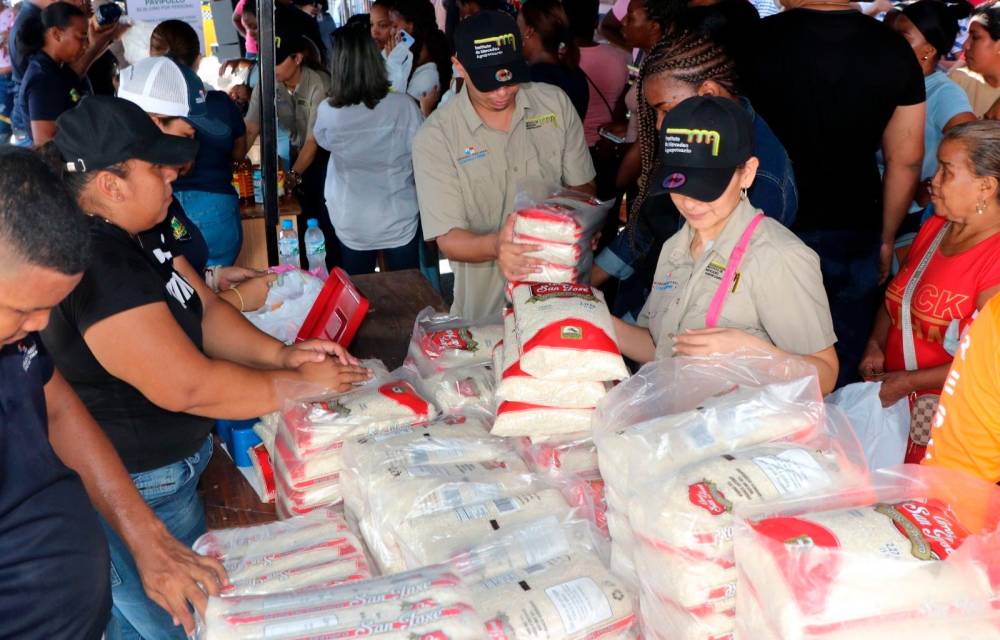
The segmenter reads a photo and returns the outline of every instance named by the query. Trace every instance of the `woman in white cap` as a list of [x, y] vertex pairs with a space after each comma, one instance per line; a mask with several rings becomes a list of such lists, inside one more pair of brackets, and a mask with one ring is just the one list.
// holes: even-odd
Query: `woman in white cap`
[[[197, 102], [194, 93], [188, 88], [188, 79], [180, 65], [166, 57], [149, 57], [123, 70], [120, 77], [118, 96], [140, 106], [165, 134], [195, 139], [197, 131], [191, 121], [197, 122], [204, 116], [197, 109], [204, 111], [204, 105]], [[270, 284], [274, 278], [262, 272], [235, 266], [209, 265], [210, 249], [198, 225], [190, 219], [176, 195], [169, 208], [167, 219], [149, 233], [163, 233], [169, 236], [179, 251], [215, 293], [241, 311], [255, 310], [264, 304]], [[181, 175], [190, 170], [192, 162], [179, 170]]]
[[839, 365], [833, 345], [836, 341], [817, 255], [782, 225], [751, 206], [745, 192], [753, 183], [759, 161], [753, 155], [753, 124], [748, 112], [732, 100], [706, 96], [684, 100], [664, 117], [660, 130], [660, 147], [651, 192], [667, 192], [686, 222], [680, 231], [664, 243], [655, 274], [652, 291], [635, 327], [616, 319], [616, 329], [623, 353], [638, 363], [675, 355], [691, 356], [735, 352], [745, 348], [800, 357], [816, 367], [824, 394], [834, 389]]
[[[370, 376], [341, 346], [329, 341], [311, 341], [290, 348], [258, 331], [232, 307], [217, 298], [163, 234], [145, 234], [166, 219], [178, 167], [195, 158], [196, 141], [162, 133], [136, 104], [120, 99], [94, 95], [60, 117], [55, 139], [42, 151], [90, 218], [93, 257], [78, 286], [54, 311], [42, 338], [58, 367], [114, 445], [141, 494], [172, 535], [189, 546], [206, 530], [205, 515], [195, 487], [212, 453], [211, 432], [215, 419], [247, 419], [279, 409], [274, 383], [280, 379], [306, 381], [342, 391]], [[114, 620], [123, 636], [151, 640], [186, 637], [168, 613], [145, 595], [130, 549], [106, 526], [112, 561]], [[204, 603], [205, 595], [196, 589], [189, 596], [192, 602]]]

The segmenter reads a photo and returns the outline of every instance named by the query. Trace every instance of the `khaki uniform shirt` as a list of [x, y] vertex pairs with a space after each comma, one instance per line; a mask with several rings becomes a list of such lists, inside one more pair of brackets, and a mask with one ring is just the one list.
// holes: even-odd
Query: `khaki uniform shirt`
[[972, 71], [963, 65], [955, 67], [948, 75], [950, 79], [960, 86], [967, 95], [976, 116], [981, 118], [993, 105], [1000, 97], [1000, 88], [991, 87], [980, 74]]
[[[276, 103], [277, 121], [282, 128], [289, 132], [290, 144], [296, 150], [301, 149], [314, 127], [318, 107], [327, 97], [329, 78], [324, 74], [303, 66], [299, 83], [293, 92], [289, 92], [283, 84], [276, 82]], [[259, 123], [261, 110], [260, 84], [258, 83], [253, 90], [246, 120]]]
[[[740, 265], [716, 326], [738, 329], [759, 337], [792, 354], [807, 355], [821, 351], [836, 342], [827, 296], [823, 284], [818, 256], [787, 229], [774, 219], [764, 218], [758, 226]], [[747, 226], [758, 212], [747, 200], [741, 200], [722, 232], [697, 262], [692, 257], [690, 247], [694, 231], [687, 225], [665, 242], [660, 254], [650, 295], [639, 317], [638, 324], [649, 328], [655, 344], [657, 358], [671, 357], [674, 335], [689, 329], [705, 328], [709, 307], [722, 279], [729, 257]]]
[[[584, 137], [581, 121], [565, 93], [557, 87], [538, 83], [520, 84], [509, 132], [498, 131], [486, 126], [475, 111], [466, 91], [461, 92], [429, 117], [415, 137], [412, 150], [416, 186], [424, 236], [428, 241], [457, 228], [480, 234], [495, 233], [501, 228], [505, 216], [515, 210], [514, 201], [519, 181], [525, 178], [541, 178], [556, 184], [579, 186], [594, 180], [595, 172]], [[483, 263], [450, 262], [455, 275], [455, 299], [451, 312], [474, 321], [498, 312], [504, 305], [503, 277], [495, 261]]]

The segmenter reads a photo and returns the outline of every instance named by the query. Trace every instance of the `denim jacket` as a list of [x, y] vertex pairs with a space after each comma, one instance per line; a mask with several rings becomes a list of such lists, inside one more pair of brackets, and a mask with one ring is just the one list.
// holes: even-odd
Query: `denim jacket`
[[[798, 204], [798, 196], [791, 162], [783, 146], [764, 119], [756, 114], [748, 99], [739, 97], [740, 104], [752, 115], [755, 137], [754, 155], [760, 160], [755, 181], [748, 191], [749, 202], [769, 216], [776, 219], [788, 228], [795, 222]], [[622, 231], [596, 259], [596, 264], [613, 277], [623, 279], [630, 277], [639, 261], [652, 249], [667, 239], [653, 238], [648, 225], [638, 224], [633, 232], [628, 228]]]

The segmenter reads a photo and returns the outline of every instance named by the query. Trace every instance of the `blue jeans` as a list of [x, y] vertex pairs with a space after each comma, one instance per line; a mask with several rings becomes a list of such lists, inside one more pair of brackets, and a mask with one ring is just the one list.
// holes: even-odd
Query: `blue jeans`
[[878, 231], [867, 232], [835, 230], [817, 230], [797, 232], [801, 240], [819, 254], [824, 285], [828, 296], [837, 341], [836, 347], [839, 363], [838, 387], [861, 380], [857, 370], [884, 294], [878, 282], [880, 235]]
[[11, 122], [14, 100], [12, 73], [0, 74], [0, 144], [7, 144], [12, 133], [12, 126]]
[[[213, 443], [211, 435], [195, 454], [178, 462], [152, 470], [131, 475], [133, 482], [145, 500], [172, 535], [189, 548], [207, 530], [204, 511], [197, 493], [197, 484], [212, 455]], [[169, 640], [186, 638], [183, 627], [173, 625], [171, 616], [145, 594], [136, 566], [125, 544], [102, 518], [101, 522], [108, 540], [111, 559], [111, 581], [113, 601], [112, 618], [106, 633], [106, 640]]]
[[[381, 250], [384, 255], [387, 269], [391, 271], [420, 268], [419, 245], [422, 235], [419, 230], [410, 241], [403, 246]], [[341, 248], [341, 267], [350, 275], [374, 273], [378, 254], [380, 250], [368, 250], [358, 251], [350, 248], [337, 238]]]
[[234, 263], [241, 249], [243, 237], [240, 216], [239, 198], [234, 194], [227, 194], [199, 191], [178, 191], [173, 194], [183, 207], [186, 214], [201, 232], [205, 239], [209, 253], [207, 265], [212, 266], [218, 265], [229, 266]]

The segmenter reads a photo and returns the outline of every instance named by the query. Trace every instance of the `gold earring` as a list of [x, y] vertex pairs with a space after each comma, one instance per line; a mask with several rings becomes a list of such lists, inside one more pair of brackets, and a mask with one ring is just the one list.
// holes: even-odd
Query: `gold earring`
[[984, 215], [986, 208], [986, 203], [982, 200], [978, 200], [976, 207], [976, 211], [977, 215]]

